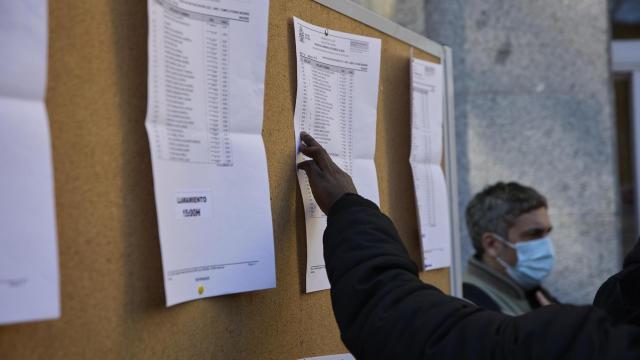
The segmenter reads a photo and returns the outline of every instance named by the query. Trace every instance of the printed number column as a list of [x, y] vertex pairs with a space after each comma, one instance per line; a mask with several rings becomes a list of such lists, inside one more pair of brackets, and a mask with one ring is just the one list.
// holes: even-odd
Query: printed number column
[[153, 85], [153, 98], [154, 100], [150, 107], [151, 114], [150, 118], [152, 123], [152, 128], [154, 140], [154, 145], [158, 158], [165, 158], [162, 145], [162, 141], [159, 128], [160, 113], [159, 108], [159, 92], [158, 75], [160, 70], [158, 62], [158, 56], [159, 58], [158, 49], [162, 48], [158, 40], [158, 32], [163, 30], [161, 30], [158, 25], [157, 14], [158, 11], [157, 6], [152, 6], [151, 9], [152, 13], [150, 17], [151, 21], [151, 41], [155, 44], [152, 48], [154, 52], [152, 55], [151, 73]]
[[210, 162], [220, 166], [233, 166], [230, 136], [229, 105], [229, 70], [228, 66], [229, 58], [229, 21], [217, 18], [210, 18], [206, 23], [204, 32], [205, 50], [205, 64], [207, 99], [207, 108], [206, 112], [208, 127]]
[[352, 135], [353, 121], [352, 117], [353, 99], [353, 69], [337, 69], [338, 77], [338, 103], [341, 134], [340, 138], [341, 142], [341, 148], [342, 166], [343, 170], [352, 175]]

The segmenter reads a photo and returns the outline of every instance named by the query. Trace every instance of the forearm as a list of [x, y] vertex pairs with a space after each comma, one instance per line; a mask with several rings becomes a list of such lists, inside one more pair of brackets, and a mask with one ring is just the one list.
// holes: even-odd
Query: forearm
[[[464, 317], [480, 310], [467, 302], [445, 295], [435, 287], [423, 283], [417, 276], [417, 267], [410, 259], [391, 221], [370, 202], [351, 195], [340, 200], [330, 214], [325, 235], [325, 259], [332, 288], [332, 300], [334, 311], [344, 342], [355, 355], [364, 359], [379, 358], [419, 358], [429, 353], [432, 346], [457, 346], [450, 335], [444, 336]], [[467, 346], [470, 355], [477, 351], [473, 346]], [[481, 316], [492, 317], [493, 312]]]

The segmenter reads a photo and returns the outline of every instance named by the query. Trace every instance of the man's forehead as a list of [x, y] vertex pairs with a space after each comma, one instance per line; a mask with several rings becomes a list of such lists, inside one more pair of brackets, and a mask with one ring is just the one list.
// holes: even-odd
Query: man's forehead
[[519, 230], [526, 230], [530, 228], [543, 228], [545, 229], [551, 227], [551, 222], [548, 213], [547, 209], [545, 207], [541, 207], [528, 212], [521, 215], [517, 218], [515, 220], [512, 227]]

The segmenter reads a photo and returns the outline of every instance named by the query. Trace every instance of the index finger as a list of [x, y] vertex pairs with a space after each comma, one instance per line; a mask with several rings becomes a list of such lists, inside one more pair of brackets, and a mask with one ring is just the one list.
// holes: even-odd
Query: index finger
[[301, 139], [307, 146], [312, 147], [317, 146], [322, 147], [311, 135], [303, 131], [300, 133], [300, 137]]

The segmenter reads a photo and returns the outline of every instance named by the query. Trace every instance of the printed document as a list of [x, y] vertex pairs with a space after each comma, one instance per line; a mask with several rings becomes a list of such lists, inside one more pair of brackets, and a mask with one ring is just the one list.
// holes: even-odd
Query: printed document
[[267, 40], [268, 0], [239, 1], [225, 0], [148, 0], [149, 17], [148, 102], [146, 125], [152, 156], [155, 193], [167, 306], [199, 298], [275, 287], [275, 268], [273, 234], [266, 157], [262, 135], [264, 84]]
[[424, 271], [451, 266], [451, 233], [447, 189], [443, 172], [440, 165], [442, 159], [443, 137], [443, 107], [444, 103], [443, 90], [443, 70], [442, 65], [411, 58], [411, 99], [412, 111], [410, 164], [412, 168], [414, 182]]
[[47, 111], [44, 102], [47, 78], [47, 45], [48, 33], [46, 0], [0, 1], [0, 51], [2, 58], [0, 71], [0, 324], [58, 318], [60, 314], [60, 298], [52, 156]]
[[[377, 177], [374, 161], [378, 89], [381, 51], [381, 40], [317, 27], [294, 17], [297, 66], [297, 93], [294, 120], [294, 126], [297, 140], [301, 131], [309, 133], [326, 149], [338, 166], [351, 175], [359, 194], [377, 203], [379, 199]], [[326, 217], [315, 202], [304, 170], [297, 173], [305, 210], [307, 248], [306, 291], [311, 292], [330, 288], [325, 269], [322, 239], [326, 224]], [[297, 163], [307, 160], [302, 154], [298, 154]]]
[[348, 353], [344, 354], [331, 355], [314, 357], [299, 359], [302, 360], [355, 360], [355, 359], [352, 354]]

